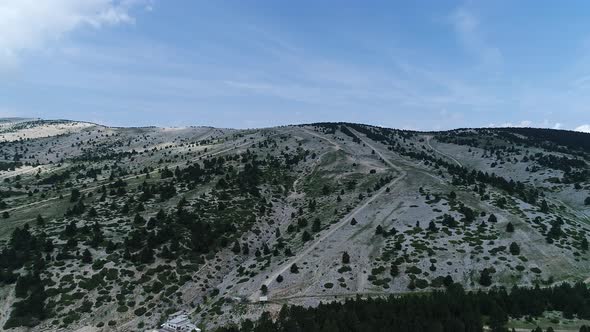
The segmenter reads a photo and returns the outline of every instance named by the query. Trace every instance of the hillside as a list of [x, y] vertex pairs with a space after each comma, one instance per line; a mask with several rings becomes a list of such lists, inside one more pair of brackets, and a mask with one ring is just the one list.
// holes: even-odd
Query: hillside
[[154, 328], [175, 311], [184, 310], [207, 331], [258, 317], [265, 311], [276, 315], [284, 304], [315, 308], [322, 302], [357, 297], [376, 297], [441, 290], [455, 281], [468, 290], [518, 286], [547, 287], [590, 280], [588, 241], [590, 226], [590, 134], [530, 128], [464, 129], [442, 132], [417, 132], [346, 123], [326, 123], [247, 130], [221, 129], [206, 127], [168, 128], [114, 128], [91, 123], [64, 120], [10, 119], [0, 122], [0, 250], [0, 327], [10, 331], [43, 330], [83, 331], [134, 331]]

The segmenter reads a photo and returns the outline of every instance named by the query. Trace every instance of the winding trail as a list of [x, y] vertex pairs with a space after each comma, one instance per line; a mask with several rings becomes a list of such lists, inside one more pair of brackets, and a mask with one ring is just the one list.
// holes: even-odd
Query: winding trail
[[[303, 131], [312, 136], [314, 136], [330, 143], [335, 152], [342, 148], [339, 144], [327, 138], [315, 133], [310, 130], [303, 128]], [[297, 187], [299, 183], [308, 173], [304, 172], [293, 182], [292, 190], [294, 193], [297, 192]], [[313, 164], [312, 168], [316, 169], [315, 168], [320, 162], [323, 156], [332, 151], [326, 151], [317, 157]]]
[[458, 166], [463, 167], [463, 166], [458, 160], [453, 157], [434, 148], [430, 143], [430, 140], [434, 137], [432, 136], [426, 136], [426, 143], [428, 146], [430, 148], [437, 153], [451, 160], [457, 164]]
[[4, 326], [4, 325], [10, 316], [12, 303], [15, 301], [15, 289], [14, 287], [10, 287], [8, 294], [5, 294], [4, 301], [0, 301], [0, 328]]
[[[2, 210], [3, 211], [12, 212], [39, 205], [60, 199], [61, 199], [59, 195], [42, 200], [19, 205], [14, 207]], [[262, 140], [255, 140], [247, 142], [241, 144], [228, 147], [207, 155], [204, 157], [208, 158], [243, 147], [252, 145], [260, 142]], [[118, 179], [110, 181], [102, 181], [86, 188], [80, 190], [81, 193], [89, 192], [98, 188], [103, 185], [107, 185], [118, 181]], [[148, 174], [155, 174], [159, 171], [163, 170], [165, 167], [172, 168], [186, 164], [186, 161], [171, 164], [156, 168]], [[120, 178], [124, 181], [132, 179], [144, 174], [135, 174]], [[200, 140], [208, 136], [211, 132], [207, 132], [198, 138]], [[70, 193], [63, 193], [61, 197], [65, 198], [70, 196]], [[286, 133], [288, 132], [283, 132], [267, 136], [271, 137]], [[192, 160], [198, 159], [197, 157]]]
[[[291, 266], [310, 254], [314, 250], [323, 242], [344, 226], [350, 223], [350, 222], [357, 214], [382, 195], [387, 189], [389, 187], [393, 186], [406, 177], [407, 173], [400, 167], [392, 163], [389, 159], [385, 158], [381, 152], [373, 148], [366, 140], [362, 139], [365, 144], [372, 149], [390, 166], [399, 172], [401, 174], [374, 193], [371, 197], [356, 207], [338, 222], [334, 224], [318, 238], [314, 240], [302, 251], [288, 260], [272, 272], [262, 284], [268, 287], [271, 283], [275, 281], [278, 276], [286, 272]], [[256, 302], [261, 294], [262, 293], [258, 290], [249, 297], [249, 302]]]

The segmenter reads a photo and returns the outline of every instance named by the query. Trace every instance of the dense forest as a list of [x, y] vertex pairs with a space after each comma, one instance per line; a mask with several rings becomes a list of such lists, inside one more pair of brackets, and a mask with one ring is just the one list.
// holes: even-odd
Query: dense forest
[[[387, 298], [349, 299], [343, 302], [334, 302], [320, 305], [314, 308], [306, 308], [299, 306], [284, 306], [274, 320], [269, 313], [265, 313], [256, 321], [245, 320], [238, 326], [220, 328], [216, 332], [285, 332], [289, 331], [322, 332], [342, 331], [353, 332], [375, 331], [412, 332], [483, 332], [485, 327], [494, 332], [510, 331], [505, 327], [509, 317], [517, 318], [524, 317], [539, 317], [544, 311], [551, 310], [561, 311], [566, 318], [576, 317], [586, 319], [590, 318], [590, 292], [584, 284], [580, 283], [573, 286], [564, 284], [551, 288], [523, 288], [513, 287], [509, 292], [504, 288], [494, 288], [487, 291], [467, 292], [458, 284], [449, 284], [446, 291], [438, 291], [426, 294], [399, 296], [391, 296]], [[587, 327], [583, 326], [579, 331], [587, 331]]]

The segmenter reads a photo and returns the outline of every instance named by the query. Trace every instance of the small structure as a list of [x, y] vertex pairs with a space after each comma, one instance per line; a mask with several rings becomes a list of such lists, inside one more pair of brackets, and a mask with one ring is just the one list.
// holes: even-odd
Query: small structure
[[201, 332], [201, 329], [197, 328], [197, 326], [191, 322], [187, 314], [181, 311], [170, 316], [168, 321], [161, 325], [159, 332]]
[[259, 302], [268, 302], [268, 296], [260, 296], [259, 298]]

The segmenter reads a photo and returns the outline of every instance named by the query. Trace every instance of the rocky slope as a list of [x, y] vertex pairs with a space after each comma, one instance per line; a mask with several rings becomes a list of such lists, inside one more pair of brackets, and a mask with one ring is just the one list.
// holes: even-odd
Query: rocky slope
[[83, 122], [16, 119], [0, 123], [1, 214], [0, 230], [0, 325], [10, 331], [31, 330], [132, 331], [154, 328], [172, 312], [184, 310], [205, 329], [260, 316], [261, 311], [277, 311], [282, 304], [316, 305], [321, 301], [338, 300], [358, 295], [369, 296], [427, 291], [440, 288], [451, 279], [469, 289], [518, 285], [550, 285], [589, 279], [588, 240], [590, 205], [590, 134], [538, 129], [469, 129], [429, 133], [405, 131], [346, 123], [325, 123], [251, 130], [237, 130], [200, 127], [178, 128], [114, 128]]

